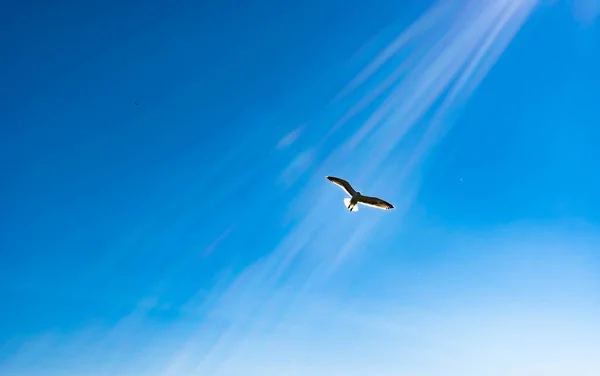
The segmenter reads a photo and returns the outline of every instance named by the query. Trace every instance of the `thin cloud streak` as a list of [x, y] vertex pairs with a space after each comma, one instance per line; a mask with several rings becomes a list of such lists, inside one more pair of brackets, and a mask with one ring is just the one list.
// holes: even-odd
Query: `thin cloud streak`
[[278, 150], [284, 149], [290, 146], [300, 137], [304, 130], [305, 126], [306, 125], [303, 125], [299, 127], [288, 133], [283, 137], [280, 139], [276, 146], [276, 149], [280, 149]]
[[509, 2], [505, 12], [496, 25], [487, 36], [478, 50], [447, 95], [431, 122], [426, 132], [407, 165], [412, 168], [431, 147], [435, 142], [441, 138], [449, 128], [448, 124], [449, 113], [454, 108], [460, 108], [484, 78], [534, 9], [537, 4], [537, 0], [526, 0], [517, 2]]
[[436, 3], [422, 16], [416, 21], [390, 44], [351, 81], [342, 91], [337, 97], [344, 96], [359, 87], [369, 79], [403, 47], [408, 43], [413, 41], [428, 30], [436, 26], [436, 24], [444, 14], [447, 14], [450, 8], [451, 2], [445, 2], [441, 1]]
[[[399, 106], [389, 115], [389, 119], [378, 132], [379, 147], [376, 156], [369, 159], [365, 170], [371, 171], [389, 157], [408, 132], [423, 121], [425, 115], [434, 111], [432, 124], [447, 124], [456, 111], [460, 109], [458, 99], [464, 99], [473, 91], [474, 85], [469, 87], [470, 91], [465, 91], [463, 82], [468, 81], [475, 68], [479, 63], [479, 56], [498, 41], [498, 35], [508, 25], [512, 26], [523, 19], [523, 13], [519, 14], [514, 9], [519, 9], [515, 2], [500, 1], [478, 13], [465, 10], [465, 19], [460, 21], [461, 28], [451, 42], [432, 53], [431, 60], [425, 60], [410, 73], [414, 79], [406, 81], [404, 86], [391, 95]], [[408, 164], [404, 174], [410, 174], [413, 167], [432, 146], [433, 142], [426, 142], [415, 149], [415, 154], [410, 158], [417, 161]], [[425, 134], [428, 139], [438, 132], [437, 127], [429, 125]], [[441, 99], [443, 103], [436, 108], [435, 103]], [[353, 146], [361, 141], [354, 139]], [[526, 9], [525, 16], [529, 14], [530, 9]], [[481, 76], [488, 71], [480, 71]], [[523, 3], [530, 4], [534, 2], [530, 1]], [[509, 41], [503, 41], [505, 46]]]

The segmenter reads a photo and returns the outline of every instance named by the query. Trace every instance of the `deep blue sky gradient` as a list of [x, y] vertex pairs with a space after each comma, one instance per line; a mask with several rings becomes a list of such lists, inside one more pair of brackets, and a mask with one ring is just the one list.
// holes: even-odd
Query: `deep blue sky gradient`
[[[308, 239], [306, 249], [321, 250], [316, 242], [325, 230], [328, 249], [337, 247], [364, 218], [384, 223], [341, 271], [319, 290], [338, 303], [377, 313], [382, 301], [405, 301], [408, 307], [434, 307], [443, 318], [446, 312], [491, 310], [503, 301], [538, 312], [551, 310], [568, 301], [574, 313], [600, 311], [600, 259], [597, 227], [600, 223], [600, 101], [600, 31], [598, 23], [584, 24], [575, 18], [567, 1], [538, 7], [461, 111], [454, 126], [411, 176], [414, 197], [400, 218], [364, 209], [347, 218], [337, 187], [323, 186], [335, 201], [320, 215], [337, 226], [301, 231], [312, 217], [300, 215], [311, 203], [296, 201], [324, 180], [321, 169], [327, 156], [369, 118], [371, 107], [329, 138], [323, 136], [349, 108], [351, 99], [331, 99], [400, 31], [411, 23], [428, 3], [323, 1], [247, 3], [228, 1], [217, 4], [115, 1], [94, 4], [72, 1], [54, 4], [35, 1], [4, 4], [0, 17], [0, 286], [0, 370], [26, 376], [27, 366], [14, 366], [25, 345], [53, 332], [60, 346], [87, 329], [106, 333], [142, 307], [145, 322], [153, 323], [120, 338], [135, 347], [149, 338], [202, 323], [212, 335], [229, 327], [228, 322], [212, 322], [205, 316], [189, 316], [189, 302], [210, 301], [223, 281], [244, 281], [241, 276], [281, 247], [294, 248], [286, 240], [296, 233]], [[280, 287], [291, 289], [320, 253], [310, 253], [305, 260], [293, 262]], [[286, 309], [255, 301], [256, 309], [274, 309], [260, 318], [285, 316]], [[339, 159], [330, 175], [352, 170], [354, 159]], [[400, 171], [389, 166], [371, 173], [392, 181]], [[300, 136], [281, 151], [275, 145], [294, 129]], [[33, 363], [50, 354], [43, 349], [28, 355]], [[348, 332], [331, 327], [331, 338], [347, 338]], [[78, 371], [95, 367], [102, 350]], [[319, 344], [318, 328], [303, 336]], [[254, 295], [240, 287], [240, 302]], [[65, 364], [43, 368], [51, 376]], [[353, 156], [358, 160], [371, 159], [371, 152]], [[359, 97], [367, 94], [368, 85], [354, 93]], [[398, 201], [409, 192], [391, 192]], [[295, 159], [304, 152], [308, 163]], [[115, 370], [125, 371], [116, 360]]]

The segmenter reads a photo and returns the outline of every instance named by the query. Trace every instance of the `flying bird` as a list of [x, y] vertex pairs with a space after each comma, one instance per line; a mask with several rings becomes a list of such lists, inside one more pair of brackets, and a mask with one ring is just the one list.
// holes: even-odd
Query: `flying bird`
[[350, 184], [350, 183], [343, 179], [335, 177], [327, 176], [326, 178], [333, 183], [341, 187], [352, 198], [344, 198], [344, 203], [348, 210], [353, 211], [358, 211], [358, 203], [377, 208], [387, 210], [395, 208], [393, 205], [379, 198], [362, 195], [361, 193], [356, 191]]

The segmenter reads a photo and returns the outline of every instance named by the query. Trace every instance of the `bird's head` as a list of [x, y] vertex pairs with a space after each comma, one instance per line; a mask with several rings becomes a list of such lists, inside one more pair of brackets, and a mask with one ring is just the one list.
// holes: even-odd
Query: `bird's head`
[[356, 193], [357, 195], [361, 195], [361, 192], [357, 191]]

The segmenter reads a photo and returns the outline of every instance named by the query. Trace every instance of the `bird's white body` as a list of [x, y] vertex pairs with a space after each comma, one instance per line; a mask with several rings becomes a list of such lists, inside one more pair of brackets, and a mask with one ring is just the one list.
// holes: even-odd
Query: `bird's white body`
[[344, 198], [343, 200], [346, 207], [351, 211], [358, 211], [359, 209], [357, 202], [353, 202], [351, 198]]

